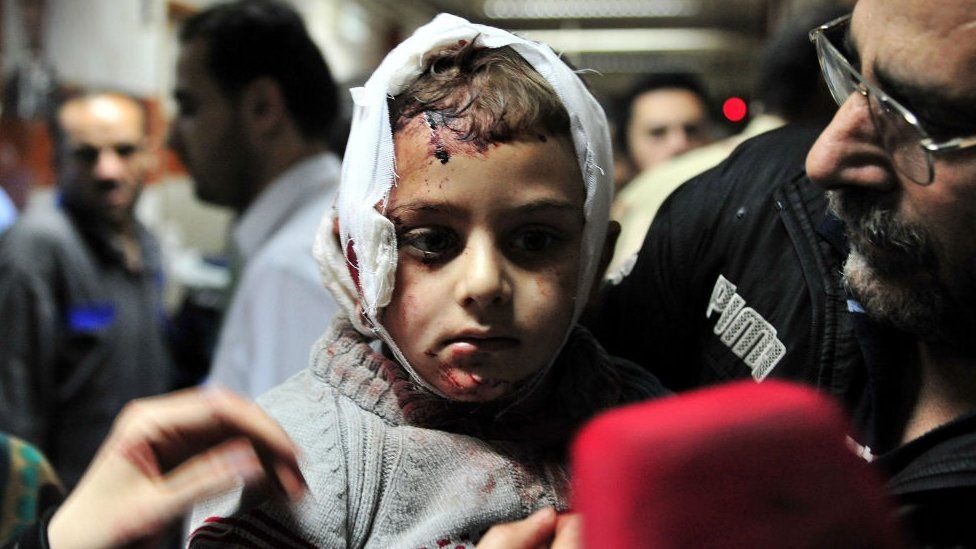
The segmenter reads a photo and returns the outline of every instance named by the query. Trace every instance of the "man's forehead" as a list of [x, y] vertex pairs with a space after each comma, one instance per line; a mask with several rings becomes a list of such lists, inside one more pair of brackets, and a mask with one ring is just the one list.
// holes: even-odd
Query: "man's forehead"
[[207, 62], [209, 55], [209, 51], [208, 44], [201, 38], [197, 38], [181, 44], [177, 60], [177, 75], [178, 79], [188, 79], [194, 81], [210, 77]]
[[976, 92], [976, 0], [860, 0], [855, 7], [851, 26], [852, 40], [856, 45], [865, 73], [876, 67], [893, 77], [926, 87], [943, 89], [948, 96], [966, 97]]
[[202, 38], [197, 38], [181, 45], [177, 63], [176, 80], [174, 94], [178, 100], [191, 98], [197, 100], [203, 99], [227, 101], [228, 99], [211, 73], [208, 62], [209, 46]]
[[144, 127], [143, 113], [142, 108], [131, 99], [109, 95], [83, 98], [69, 101], [62, 109], [59, 118], [61, 124], [70, 139], [78, 141], [92, 142], [104, 140], [111, 141], [128, 141], [140, 138]]

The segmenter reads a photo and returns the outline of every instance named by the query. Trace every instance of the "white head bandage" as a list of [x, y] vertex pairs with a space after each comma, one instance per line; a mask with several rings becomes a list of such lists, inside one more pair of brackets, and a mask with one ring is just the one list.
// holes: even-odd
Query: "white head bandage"
[[[320, 227], [315, 249], [326, 283], [361, 331], [382, 339], [416, 381], [436, 394], [440, 392], [416, 374], [380, 322], [381, 313], [392, 297], [397, 261], [397, 244], [394, 224], [383, 213], [395, 182], [394, 146], [387, 99], [399, 94], [421, 74], [425, 53], [464, 40], [476, 40], [475, 45], [488, 48], [509, 46], [525, 59], [552, 87], [569, 113], [572, 139], [586, 191], [580, 270], [572, 325], [576, 322], [585, 304], [599, 261], [606, 233], [613, 190], [609, 131], [603, 110], [576, 74], [546, 45], [529, 41], [502, 30], [469, 22], [456, 16], [441, 14], [391, 51], [363, 87], [351, 89], [355, 109], [343, 164], [336, 209], [340, 232], [340, 250], [334, 244], [331, 217]], [[372, 326], [363, 325], [356, 310], [357, 300], [366, 319]], [[358, 288], [349, 273], [346, 261], [358, 276]]]

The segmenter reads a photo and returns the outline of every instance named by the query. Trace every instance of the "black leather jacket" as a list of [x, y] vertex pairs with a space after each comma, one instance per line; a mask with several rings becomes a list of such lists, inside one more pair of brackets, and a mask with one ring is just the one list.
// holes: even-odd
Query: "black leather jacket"
[[609, 352], [646, 366], [668, 387], [678, 391], [737, 378], [768, 376], [803, 381], [838, 396], [847, 395], [852, 386], [861, 382], [860, 354], [846, 310], [846, 295], [839, 279], [846, 243], [831, 240], [820, 230], [825, 221], [826, 201], [823, 190], [809, 181], [803, 171], [805, 157], [820, 129], [791, 126], [764, 134], [743, 143], [725, 162], [684, 184], [666, 201], [657, 214], [632, 271], [619, 283], [605, 288], [600, 302], [583, 320]]

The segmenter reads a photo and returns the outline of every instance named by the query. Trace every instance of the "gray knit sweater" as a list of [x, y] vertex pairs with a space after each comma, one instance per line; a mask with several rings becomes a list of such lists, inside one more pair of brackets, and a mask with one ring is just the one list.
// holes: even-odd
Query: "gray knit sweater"
[[472, 547], [490, 525], [520, 519], [543, 506], [568, 507], [568, 480], [565, 465], [565, 447], [577, 427], [600, 408], [664, 394], [657, 381], [631, 364], [610, 360], [587, 332], [576, 330], [553, 368], [553, 372], [528, 401], [513, 407], [454, 403], [429, 394], [412, 383], [399, 366], [373, 351], [345, 318], [337, 318], [315, 347], [311, 366], [258, 400], [304, 451], [300, 465], [310, 491], [298, 504], [275, 501], [256, 502], [239, 490], [198, 506], [193, 512], [190, 545], [196, 547], [231, 545], [257, 547], [394, 548]]

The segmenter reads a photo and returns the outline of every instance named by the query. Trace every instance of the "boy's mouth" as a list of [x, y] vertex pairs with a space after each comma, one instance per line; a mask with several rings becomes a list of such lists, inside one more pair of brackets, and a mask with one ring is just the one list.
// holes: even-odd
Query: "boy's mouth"
[[445, 347], [449, 349], [453, 354], [466, 354], [504, 350], [513, 348], [519, 345], [518, 339], [512, 337], [500, 336], [464, 336], [448, 339], [445, 343]]
[[493, 353], [516, 349], [521, 343], [519, 339], [514, 337], [486, 332], [463, 332], [443, 339], [439, 346], [425, 352], [429, 356], [439, 358], [441, 374], [456, 390], [469, 391], [497, 390], [511, 383], [503, 378], [496, 378], [497, 372], [484, 371], [484, 368], [493, 369], [490, 365], [495, 362], [490, 358]]

